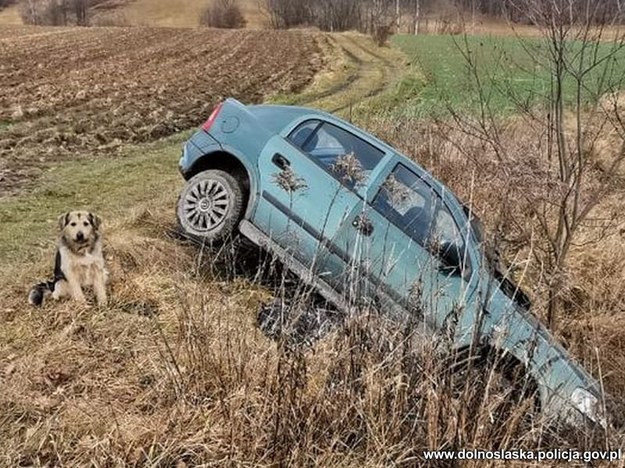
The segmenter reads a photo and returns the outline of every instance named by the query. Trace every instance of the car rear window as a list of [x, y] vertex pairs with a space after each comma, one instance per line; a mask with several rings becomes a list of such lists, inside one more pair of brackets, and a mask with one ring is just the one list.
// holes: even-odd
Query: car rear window
[[371, 172], [385, 155], [383, 151], [348, 131], [327, 122], [316, 120], [310, 120], [300, 125], [288, 136], [288, 140], [321, 165], [337, 178], [348, 185], [354, 185], [365, 180]]

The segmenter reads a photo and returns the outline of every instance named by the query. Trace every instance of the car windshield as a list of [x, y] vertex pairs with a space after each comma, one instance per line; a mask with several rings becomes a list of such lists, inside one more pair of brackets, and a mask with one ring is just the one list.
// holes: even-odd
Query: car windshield
[[483, 224], [481, 220], [473, 213], [471, 209], [463, 205], [463, 209], [469, 220], [472, 232], [478, 244], [483, 251], [489, 268], [499, 283], [499, 286], [503, 293], [515, 301], [526, 310], [531, 309], [531, 301], [525, 292], [517, 285], [513, 281], [507, 273], [508, 269], [501, 258], [496, 248], [484, 246], [485, 238]]
[[471, 231], [474, 236], [479, 244], [483, 244], [485, 238], [484, 234], [484, 230], [482, 221], [477, 216], [469, 207], [463, 205], [463, 209], [470, 223]]

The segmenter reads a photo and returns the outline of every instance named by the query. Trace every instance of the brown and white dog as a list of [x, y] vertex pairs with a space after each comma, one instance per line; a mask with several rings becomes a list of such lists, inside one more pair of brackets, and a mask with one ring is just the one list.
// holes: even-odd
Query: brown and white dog
[[59, 216], [59, 235], [55, 260], [54, 277], [51, 281], [44, 282], [34, 286], [30, 291], [28, 299], [32, 305], [41, 306], [47, 296], [51, 295], [53, 299], [57, 300], [68, 296], [80, 303], [86, 302], [82, 287], [92, 286], [97, 302], [101, 307], [107, 303], [106, 284], [108, 276], [103, 256], [100, 229], [101, 221], [99, 217], [87, 211], [72, 211]]

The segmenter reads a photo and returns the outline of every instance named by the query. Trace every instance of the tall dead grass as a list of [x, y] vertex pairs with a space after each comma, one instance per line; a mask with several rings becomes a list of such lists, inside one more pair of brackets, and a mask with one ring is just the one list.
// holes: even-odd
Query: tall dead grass
[[[34, 256], [31, 269], [20, 269], [6, 282], [0, 315], [0, 466], [313, 466], [415, 466], [423, 464], [422, 450], [623, 448], [625, 439], [619, 430], [601, 434], [559, 431], [534, 410], [534, 399], [524, 391], [523, 377], [509, 371], [502, 361], [451, 359], [446, 354], [449, 345], [444, 338], [423, 339], [415, 322], [395, 321], [366, 308], [339, 320], [314, 343], [291, 339], [300, 319], [288, 311], [305, 314], [320, 305], [317, 297], [253, 246], [229, 244], [218, 249], [187, 245], [174, 236], [173, 196], [153, 201], [120, 219], [109, 219], [105, 236], [112, 281], [111, 304], [106, 309], [84, 308], [69, 302], [46, 305], [41, 311], [24, 307], [27, 285], [48, 275], [51, 247]], [[548, 172], [531, 156], [538, 150], [535, 135], [511, 121], [504, 131], [511, 161], [498, 159], [482, 141], [452, 127], [380, 117], [363, 124], [433, 171], [480, 214], [508, 263], [517, 266], [532, 262], [521, 282], [532, 295], [539, 315], [546, 285], [529, 252], [539, 242], [521, 190], [544, 197], [549, 195]], [[590, 224], [582, 230], [566, 277], [570, 309], [558, 332], [560, 339], [604, 384], [621, 406], [612, 416], [623, 415], [625, 338], [621, 325], [623, 253], [620, 226], [612, 223], [597, 241], [597, 226]], [[277, 298], [290, 305], [282, 326], [269, 339], [258, 326], [260, 307]], [[615, 194], [598, 205], [596, 218], [621, 208], [621, 198]]]
[[[208, 249], [184, 244], [171, 235], [174, 216], [163, 206], [151, 206], [108, 225], [106, 251], [112, 274], [112, 304], [105, 309], [83, 308], [69, 302], [46, 305], [42, 311], [24, 308], [24, 285], [48, 273], [45, 261], [32, 270], [19, 273], [6, 292], [0, 320], [0, 464], [4, 466], [276, 466], [378, 466], [422, 464], [423, 449], [590, 448], [590, 442], [558, 434], [532, 410], [533, 400], [514, 390], [514, 376], [501, 372], [499, 363], [452, 368], [444, 357], [445, 340], [420, 340], [415, 323], [392, 321], [370, 309], [346, 318], [315, 344], [295, 343], [281, 333], [270, 339], [257, 328], [259, 306], [275, 297], [295, 298], [301, 310], [317, 302], [295, 280], [252, 247]], [[609, 439], [612, 448], [620, 446], [620, 438]], [[294, 318], [287, 318], [285, 330], [292, 326]]]

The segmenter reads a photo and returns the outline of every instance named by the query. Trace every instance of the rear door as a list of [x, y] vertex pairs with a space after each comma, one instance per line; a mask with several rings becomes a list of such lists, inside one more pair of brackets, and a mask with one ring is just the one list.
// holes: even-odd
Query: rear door
[[341, 126], [319, 119], [310, 119], [302, 122], [286, 135], [277, 135], [270, 140], [263, 150], [259, 159], [260, 184], [261, 192], [258, 206], [253, 216], [254, 224], [306, 266], [314, 267], [320, 264], [320, 257], [326, 249], [331, 247], [341, 225], [363, 200], [363, 193], [371, 172], [385, 156], [385, 152], [369, 144]]

